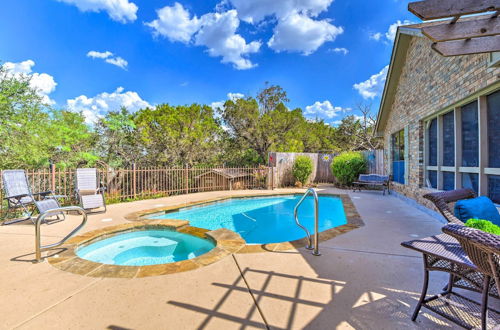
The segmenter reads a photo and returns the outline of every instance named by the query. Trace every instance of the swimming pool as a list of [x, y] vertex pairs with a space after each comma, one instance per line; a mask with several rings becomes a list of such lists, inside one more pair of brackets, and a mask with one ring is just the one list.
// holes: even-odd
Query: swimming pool
[[[153, 219], [171, 219], [188, 220], [191, 226], [214, 230], [221, 228], [226, 228], [236, 232], [242, 236], [248, 244], [261, 244], [276, 243], [296, 240], [305, 237], [305, 232], [295, 224], [293, 213], [295, 206], [302, 196], [298, 195], [283, 195], [281, 196], [245, 198], [232, 198], [218, 202], [203, 204], [191, 207], [182, 208], [175, 211], [149, 217]], [[341, 199], [335, 196], [325, 195], [319, 195], [319, 231], [324, 231], [328, 229], [346, 224], [347, 220]], [[298, 214], [300, 222], [313, 234], [314, 229], [314, 198], [309, 195], [300, 206]]]
[[76, 251], [76, 255], [81, 258], [100, 263], [113, 265], [132, 266], [138, 266], [162, 264], [175, 262], [194, 258], [211, 250], [216, 246], [211, 241], [190, 235], [169, 230], [139, 230], [130, 232], [117, 234], [113, 236], [82, 247]]

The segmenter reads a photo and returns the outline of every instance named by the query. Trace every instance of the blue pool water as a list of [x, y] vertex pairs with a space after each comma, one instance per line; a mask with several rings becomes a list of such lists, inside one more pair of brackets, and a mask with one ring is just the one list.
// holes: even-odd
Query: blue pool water
[[[299, 194], [282, 196], [250, 198], [235, 198], [213, 203], [185, 208], [153, 217], [157, 219], [171, 219], [188, 220], [192, 226], [215, 230], [221, 228], [227, 228], [240, 234], [248, 244], [264, 244], [291, 241], [305, 237], [305, 232], [295, 224], [293, 214], [294, 208], [301, 197]], [[323, 231], [335, 227], [346, 224], [346, 217], [341, 199], [331, 196], [319, 196], [319, 230]], [[300, 222], [312, 233], [314, 228], [314, 200], [310, 195], [301, 205], [298, 213]]]
[[168, 230], [142, 230], [117, 235], [88, 245], [78, 249], [75, 253], [81, 258], [101, 263], [108, 264], [130, 266], [137, 266], [161, 264], [174, 262], [193, 258], [205, 253], [213, 249], [215, 245], [210, 241], [193, 236]]

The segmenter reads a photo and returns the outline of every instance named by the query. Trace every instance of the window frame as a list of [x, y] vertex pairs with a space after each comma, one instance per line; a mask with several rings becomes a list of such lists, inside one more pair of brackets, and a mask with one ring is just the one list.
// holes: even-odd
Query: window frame
[[[488, 166], [489, 159], [488, 154], [489, 143], [488, 136], [488, 111], [487, 96], [500, 91], [500, 83], [497, 83], [480, 93], [473, 95], [454, 105], [441, 110], [433, 115], [423, 119], [424, 135], [424, 162], [423, 166], [424, 180], [424, 187], [430, 189], [427, 184], [429, 178], [428, 171], [437, 171], [437, 188], [434, 190], [443, 190], [443, 172], [453, 172], [455, 176], [455, 189], [463, 188], [462, 173], [471, 173], [478, 174], [478, 195], [483, 196], [488, 196], [488, 175], [500, 175], [500, 167], [496, 168]], [[476, 101], [477, 103], [479, 154], [479, 163], [477, 167], [468, 167], [462, 166], [462, 124], [461, 107]], [[454, 114], [454, 162], [455, 166], [443, 166], [443, 136], [444, 132], [443, 125], [443, 116], [451, 112]], [[429, 130], [431, 121], [437, 118], [437, 166], [429, 166]]]

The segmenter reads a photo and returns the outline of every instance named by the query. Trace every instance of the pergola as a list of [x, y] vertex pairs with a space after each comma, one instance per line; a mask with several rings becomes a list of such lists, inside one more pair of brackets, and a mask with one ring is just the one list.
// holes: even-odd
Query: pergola
[[[452, 56], [495, 52], [500, 51], [500, 0], [427, 0], [409, 3], [408, 7], [409, 11], [424, 21], [442, 19], [442, 21], [436, 21], [435, 24], [429, 25], [422, 28], [422, 33], [434, 42], [432, 48], [443, 56]], [[477, 14], [473, 16], [463, 17], [461, 16]]]

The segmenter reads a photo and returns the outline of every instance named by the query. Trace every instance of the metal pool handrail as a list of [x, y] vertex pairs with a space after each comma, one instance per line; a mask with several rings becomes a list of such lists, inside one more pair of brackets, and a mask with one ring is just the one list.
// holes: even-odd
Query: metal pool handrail
[[[319, 251], [319, 218], [318, 214], [319, 206], [319, 201], [318, 196], [316, 192], [313, 188], [309, 188], [302, 197], [296, 205], [294, 209], [294, 218], [297, 225], [305, 231], [308, 241], [308, 245], [306, 248], [310, 250], [313, 250], [312, 254], [316, 256], [320, 256], [321, 254]], [[298, 208], [309, 194], [310, 192], [314, 198], [314, 209], [315, 207], [314, 213], [315, 221], [314, 244], [314, 248], [311, 236], [307, 228], [300, 224], [298, 217]]]
[[[41, 251], [60, 246], [66, 242], [70, 238], [75, 234], [86, 224], [87, 220], [87, 215], [85, 211], [81, 207], [73, 206], [63, 207], [49, 210], [39, 215], [36, 220], [35, 225], [35, 234], [36, 238], [35, 242], [36, 256], [36, 262], [42, 261], [41, 255]], [[76, 211], [82, 215], [83, 219], [81, 223], [73, 230], [59, 242], [43, 246], [41, 246], [41, 235], [40, 226], [42, 221], [48, 216], [63, 212], [67, 212], [70, 211]]]

